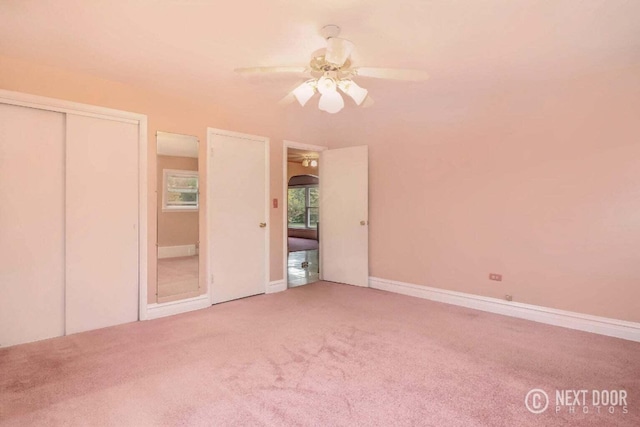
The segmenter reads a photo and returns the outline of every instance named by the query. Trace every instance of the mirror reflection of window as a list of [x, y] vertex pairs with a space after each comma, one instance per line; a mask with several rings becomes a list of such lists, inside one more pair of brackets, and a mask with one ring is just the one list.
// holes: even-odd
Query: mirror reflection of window
[[199, 204], [199, 190], [198, 171], [163, 169], [163, 210], [168, 211], [189, 210], [194, 211], [198, 210]]
[[158, 246], [157, 281], [157, 299], [158, 303], [194, 297], [200, 295], [199, 276], [199, 187], [198, 154], [199, 144], [196, 137], [162, 132], [157, 132], [157, 195], [158, 207], [157, 211], [158, 225], [157, 242]]

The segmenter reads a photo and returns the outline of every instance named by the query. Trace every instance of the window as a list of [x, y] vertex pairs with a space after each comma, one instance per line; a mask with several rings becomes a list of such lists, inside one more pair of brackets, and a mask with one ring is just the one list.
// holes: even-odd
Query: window
[[197, 211], [199, 207], [198, 171], [176, 170], [165, 169], [163, 172], [163, 211]]
[[318, 203], [319, 199], [318, 185], [311, 185], [309, 186], [303, 186], [289, 187], [288, 192], [288, 226], [291, 228], [301, 228], [316, 229], [318, 221], [319, 215]]

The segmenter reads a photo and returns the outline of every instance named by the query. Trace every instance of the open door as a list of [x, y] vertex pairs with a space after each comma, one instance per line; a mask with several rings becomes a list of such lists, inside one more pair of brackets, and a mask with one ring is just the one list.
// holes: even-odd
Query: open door
[[209, 149], [208, 178], [207, 183], [209, 190], [208, 215], [210, 275], [209, 279], [211, 299], [214, 304], [258, 294], [265, 293], [268, 276], [268, 238], [269, 234], [268, 221], [268, 151], [269, 147], [267, 138], [224, 131], [209, 129], [208, 136]]
[[321, 272], [323, 280], [368, 287], [368, 146], [358, 146], [346, 148], [321, 151], [322, 169], [320, 183], [320, 238]]

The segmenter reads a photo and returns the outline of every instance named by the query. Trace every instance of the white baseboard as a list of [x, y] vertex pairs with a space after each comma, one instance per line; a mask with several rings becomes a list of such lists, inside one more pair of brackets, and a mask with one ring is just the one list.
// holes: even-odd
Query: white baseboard
[[210, 307], [211, 304], [208, 293], [197, 297], [157, 304], [148, 304], [147, 307], [146, 320], [155, 319], [205, 308]]
[[557, 326], [640, 342], [640, 323], [626, 321], [596, 316], [510, 301], [424, 286], [373, 277], [369, 278], [369, 286], [372, 288], [470, 308]]
[[197, 249], [195, 244], [190, 245], [168, 246], [158, 246], [158, 259], [165, 258], [192, 256], [197, 254]]
[[282, 280], [273, 281], [268, 284], [266, 291], [267, 294], [279, 292], [284, 291], [287, 289], [287, 285], [284, 279], [280, 279]]

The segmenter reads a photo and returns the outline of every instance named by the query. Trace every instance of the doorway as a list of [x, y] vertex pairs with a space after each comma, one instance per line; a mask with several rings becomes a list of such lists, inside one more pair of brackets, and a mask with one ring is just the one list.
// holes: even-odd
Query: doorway
[[319, 209], [320, 153], [325, 147], [308, 145], [284, 141], [284, 208], [286, 213], [284, 217], [284, 274], [285, 282], [288, 288], [296, 287], [312, 283], [320, 280], [321, 274], [319, 240]]
[[287, 279], [288, 287], [295, 287], [319, 281], [319, 241], [318, 237], [319, 215], [319, 153], [291, 148], [287, 152], [287, 173], [288, 177], [287, 200], [287, 244], [288, 248], [287, 267]]
[[[324, 280], [359, 286], [368, 287], [368, 147], [364, 145], [329, 150], [325, 147], [298, 143], [285, 140], [283, 146], [283, 195], [289, 195], [289, 150], [298, 150], [309, 155], [318, 155], [317, 166], [319, 204], [317, 224], [318, 260], [317, 280]], [[289, 289], [298, 283], [289, 283], [289, 214], [283, 216], [283, 237], [284, 281]], [[287, 198], [282, 205], [287, 210]], [[311, 167], [311, 159], [305, 170]]]

